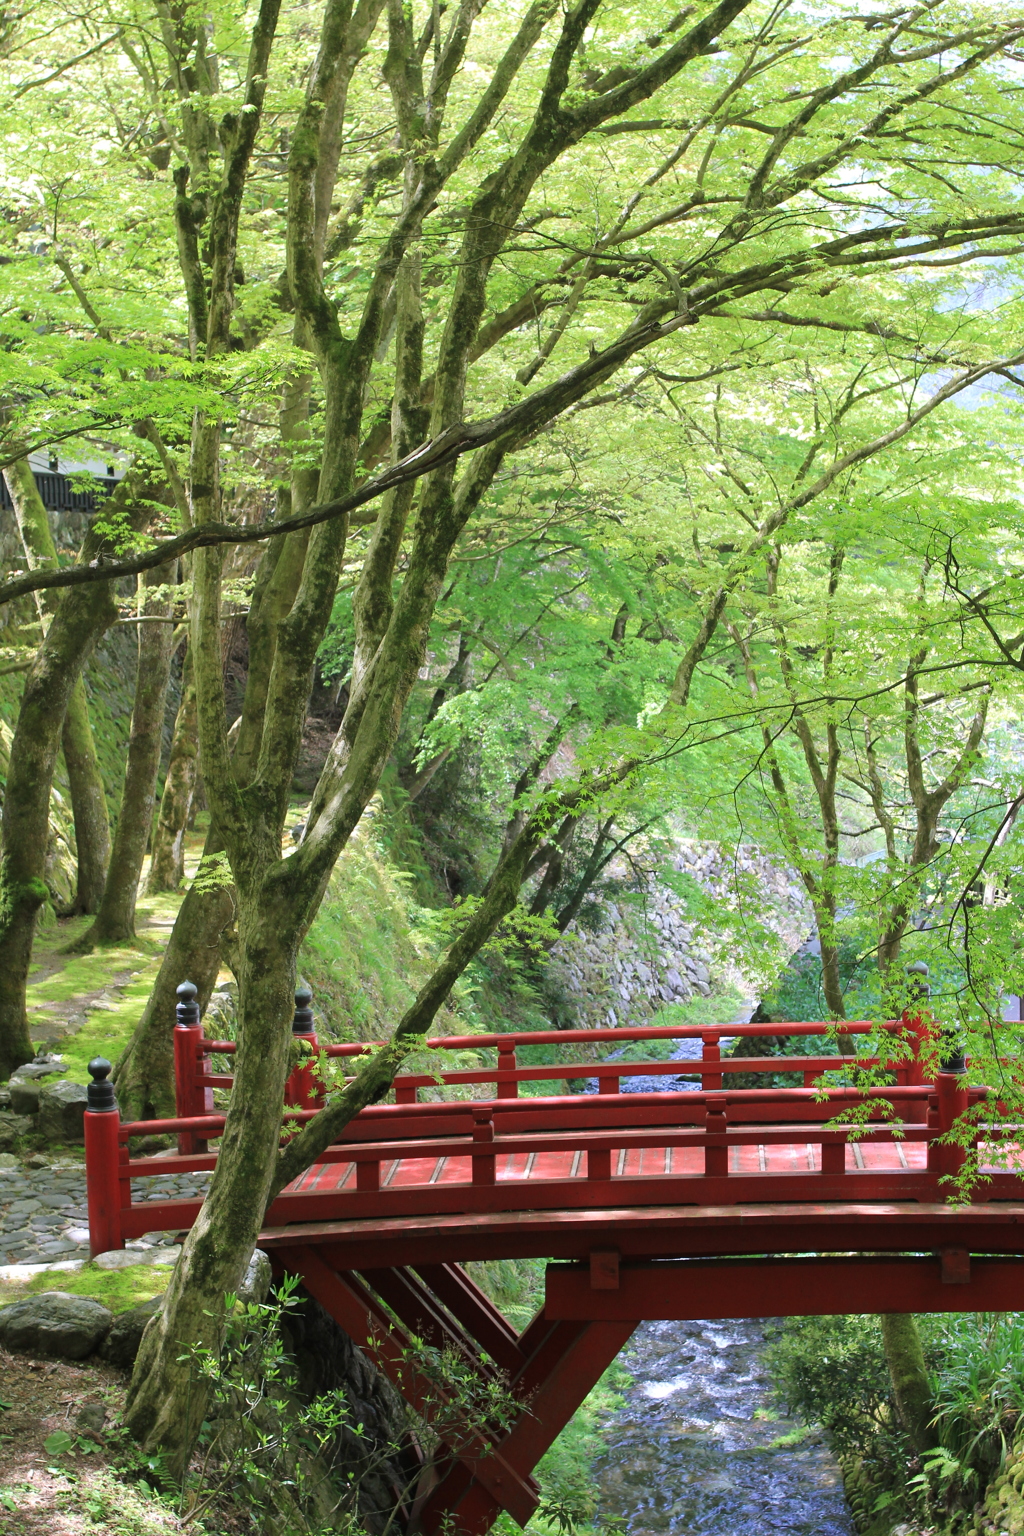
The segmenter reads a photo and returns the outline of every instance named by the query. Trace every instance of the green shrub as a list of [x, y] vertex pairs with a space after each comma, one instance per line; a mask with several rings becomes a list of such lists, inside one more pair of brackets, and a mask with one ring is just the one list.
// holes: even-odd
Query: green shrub
[[806, 1422], [822, 1424], [846, 1471], [855, 1470], [857, 1482], [871, 1486], [874, 1512], [894, 1521], [905, 1518], [958, 1525], [1001, 1466], [1024, 1413], [1024, 1319], [1021, 1314], [966, 1314], [929, 1314], [918, 1318], [933, 1392], [936, 1447], [917, 1461], [900, 1423], [883, 1350], [879, 1321], [872, 1316], [790, 1318], [773, 1328], [765, 1359], [778, 1401]]

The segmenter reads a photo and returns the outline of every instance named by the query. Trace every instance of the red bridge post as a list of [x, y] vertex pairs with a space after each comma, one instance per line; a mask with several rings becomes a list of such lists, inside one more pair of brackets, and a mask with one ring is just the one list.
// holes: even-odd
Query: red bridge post
[[287, 1080], [285, 1091], [285, 1105], [305, 1109], [320, 1109], [324, 1101], [323, 1086], [319, 1078], [317, 1055], [319, 1048], [314, 1016], [311, 1008], [312, 992], [302, 983], [294, 995], [295, 1009], [292, 1024], [292, 1036], [294, 1040], [302, 1040], [308, 1043], [311, 1054], [302, 1064], [294, 1067]]
[[[943, 1135], [949, 1132], [957, 1118], [968, 1109], [969, 1099], [966, 1074], [955, 1070], [941, 1070], [936, 1073], [935, 1081], [937, 1106], [937, 1118], [936, 1134]], [[955, 1175], [965, 1163], [967, 1154], [965, 1147], [955, 1144], [935, 1145], [928, 1144], [929, 1168], [943, 1175]]]
[[723, 1086], [723, 1077], [721, 1069], [720, 1030], [705, 1030], [702, 1034], [702, 1069], [701, 1084], [702, 1090], [720, 1090]]
[[95, 1058], [87, 1065], [92, 1080], [87, 1088], [87, 1106], [84, 1116], [84, 1136], [91, 1257], [124, 1246], [121, 1230], [120, 1117], [112, 1083], [108, 1081], [112, 1063], [102, 1058]]
[[911, 1035], [912, 1056], [907, 1071], [907, 1086], [921, 1086], [932, 1081], [932, 1076], [927, 1076], [922, 1053], [936, 1036], [931, 1019], [922, 1014], [920, 1004], [927, 1006], [930, 997], [929, 968], [926, 963], [920, 961], [912, 963], [906, 967], [911, 997], [918, 1006], [912, 1014], [909, 1007], [904, 1009], [901, 1018]]
[[[495, 1133], [492, 1110], [485, 1107], [473, 1107], [474, 1126], [472, 1134], [474, 1153], [471, 1160], [472, 1168], [472, 1181], [474, 1185], [494, 1185], [495, 1179], [496, 1160], [493, 1148]], [[476, 1148], [482, 1143], [489, 1147], [489, 1152], [477, 1152]]]
[[[706, 1101], [705, 1132], [707, 1139], [705, 1147], [705, 1175], [720, 1176], [729, 1175], [729, 1148], [724, 1139], [728, 1129], [727, 1114], [727, 1096], [723, 1094], [710, 1094]], [[715, 1141], [719, 1137], [723, 1138], [721, 1141]]]
[[[187, 980], [177, 987], [176, 1020], [174, 1034], [174, 1052], [177, 1118], [189, 1118], [214, 1112], [212, 1091], [203, 1088], [198, 1081], [199, 1076], [209, 1070], [210, 1058], [200, 1055], [204, 1036], [197, 999], [197, 987]], [[189, 1131], [180, 1131], [178, 1135], [178, 1150], [181, 1155], [204, 1153], [207, 1149], [207, 1142]]]
[[[507, 1046], [498, 1044], [498, 1071], [515, 1071], [517, 1067], [516, 1049], [514, 1044]], [[507, 1081], [497, 1081], [495, 1097], [501, 1099], [518, 1097], [518, 1081], [514, 1079]]]

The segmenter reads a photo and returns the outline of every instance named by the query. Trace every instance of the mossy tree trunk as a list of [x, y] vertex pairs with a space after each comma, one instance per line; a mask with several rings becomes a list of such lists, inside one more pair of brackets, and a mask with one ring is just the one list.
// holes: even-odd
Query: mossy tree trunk
[[[76, 893], [68, 914], [97, 912], [102, 897], [110, 851], [110, 829], [107, 803], [92, 729], [84, 680], [80, 675], [71, 692], [63, 725], [62, 744], [69, 783], [75, 831], [77, 874]], [[38, 491], [28, 458], [19, 459], [3, 470], [29, 569], [57, 568], [57, 552], [47, 512]], [[37, 594], [37, 609], [44, 632], [57, 605], [57, 597], [44, 591]]]
[[[68, 700], [97, 638], [118, 617], [109, 583], [72, 589], [58, 605], [26, 680], [11, 750], [0, 834], [3, 861], [0, 870], [0, 1077], [34, 1055], [27, 1024], [25, 994], [37, 913], [48, 896], [44, 876], [51, 788]], [[100, 540], [86, 541], [83, 558], [95, 558], [101, 546]]]
[[198, 741], [194, 671], [189, 648], [186, 652], [182, 672], [182, 693], [176, 718], [168, 765], [157, 823], [153, 838], [150, 868], [145, 888], [146, 895], [155, 895], [178, 890], [184, 879], [184, 856], [185, 838], [194, 799], [198, 764]]
[[932, 1422], [933, 1407], [931, 1387], [925, 1363], [919, 1327], [913, 1314], [881, 1314], [880, 1320], [884, 1349], [900, 1418], [911, 1442], [915, 1455], [919, 1456], [939, 1443]]
[[127, 942], [135, 938], [135, 912], [138, 889], [152, 824], [173, 645], [172, 600], [165, 590], [173, 572], [165, 565], [146, 574], [143, 587], [159, 589], [154, 596], [143, 602], [137, 646], [137, 676], [121, 804], [102, 901], [95, 920], [76, 948]]
[[69, 914], [93, 914], [98, 911], [105, 887], [110, 853], [110, 826], [106, 795], [93, 735], [84, 678], [80, 676], [71, 693], [62, 731], [62, 748], [68, 775], [75, 831], [77, 868], [76, 893]]
[[[199, 1008], [205, 1009], [221, 966], [221, 937], [236, 915], [233, 888], [221, 886], [210, 889], [189, 889], [180, 908], [157, 977], [138, 1025], [115, 1067], [113, 1074], [122, 1115], [128, 1119], [165, 1118], [175, 1114], [173, 1035], [177, 984], [187, 979], [197, 985]], [[223, 843], [211, 832], [204, 851], [208, 855], [220, 851]]]

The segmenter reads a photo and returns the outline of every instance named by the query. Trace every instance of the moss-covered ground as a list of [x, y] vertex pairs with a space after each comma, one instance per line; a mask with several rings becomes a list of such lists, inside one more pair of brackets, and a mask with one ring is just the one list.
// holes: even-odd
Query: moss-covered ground
[[122, 1312], [163, 1293], [168, 1283], [171, 1268], [164, 1265], [138, 1264], [122, 1270], [106, 1270], [91, 1262], [76, 1270], [48, 1270], [23, 1280], [0, 1279], [0, 1305], [5, 1305], [32, 1295], [54, 1290], [94, 1299], [115, 1313]]
[[[69, 1064], [69, 1077], [85, 1082], [87, 1062], [95, 1055], [116, 1056], [138, 1022], [156, 976], [173, 919], [184, 892], [141, 901], [137, 913], [137, 941], [131, 945], [110, 946], [84, 954], [69, 954], [65, 951], [79, 939], [91, 920], [75, 917], [40, 932], [27, 991], [27, 1003], [33, 1039], [52, 1045]], [[66, 1022], [79, 1025], [74, 1033], [64, 1034], [61, 1026]]]

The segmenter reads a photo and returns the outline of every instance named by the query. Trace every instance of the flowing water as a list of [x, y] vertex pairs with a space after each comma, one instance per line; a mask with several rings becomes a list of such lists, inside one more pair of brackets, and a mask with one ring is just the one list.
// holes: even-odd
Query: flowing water
[[[854, 1536], [855, 1528], [845, 1500], [840, 1471], [820, 1432], [804, 1433], [794, 1421], [770, 1418], [769, 1383], [761, 1360], [766, 1324], [755, 1320], [644, 1323], [638, 1328], [621, 1361], [634, 1379], [625, 1403], [605, 1428], [606, 1449], [595, 1467], [602, 1520], [620, 1525], [624, 1536]], [[623, 1091], [675, 1091], [697, 1086], [664, 1077], [623, 1079]], [[700, 1041], [682, 1041], [674, 1055], [681, 1060], [700, 1056]]]
[[621, 1360], [635, 1381], [625, 1403], [605, 1427], [606, 1449], [595, 1467], [602, 1521], [619, 1523], [625, 1536], [805, 1536], [853, 1536], [854, 1528], [844, 1497], [840, 1472], [819, 1431], [800, 1439], [800, 1427], [792, 1421], [755, 1416], [769, 1410], [768, 1383], [761, 1361], [765, 1324], [752, 1320], [701, 1322], [658, 1322], [641, 1324]]

